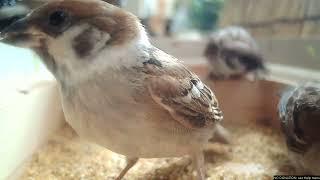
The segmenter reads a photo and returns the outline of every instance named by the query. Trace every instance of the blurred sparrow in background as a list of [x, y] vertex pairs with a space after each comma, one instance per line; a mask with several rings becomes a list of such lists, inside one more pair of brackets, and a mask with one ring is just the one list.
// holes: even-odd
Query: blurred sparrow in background
[[251, 80], [255, 80], [263, 78], [267, 73], [263, 58], [253, 37], [244, 29], [240, 27], [235, 27], [234, 26], [221, 29], [211, 35], [209, 42], [206, 47], [204, 54], [209, 63], [210, 72], [209, 77], [212, 79], [221, 79], [238, 78], [245, 77]]
[[284, 92], [282, 96], [278, 107], [282, 130], [285, 136], [288, 148], [290, 158], [296, 167], [298, 171], [305, 173], [311, 173], [315, 175], [320, 174], [320, 102], [320, 84], [313, 82], [309, 82], [296, 87], [292, 88]]

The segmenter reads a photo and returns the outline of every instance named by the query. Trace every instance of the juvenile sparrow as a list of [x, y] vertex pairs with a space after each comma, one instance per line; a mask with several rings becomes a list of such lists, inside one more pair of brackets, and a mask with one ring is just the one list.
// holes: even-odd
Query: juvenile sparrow
[[299, 171], [315, 174], [320, 174], [320, 127], [320, 84], [313, 82], [309, 82], [296, 87], [290, 89], [283, 93], [278, 107], [282, 130], [285, 136], [288, 148], [290, 158]]
[[244, 29], [240, 27], [232, 26], [225, 28], [221, 29], [211, 35], [209, 42], [206, 47], [204, 54], [206, 58], [209, 63], [210, 71], [209, 77], [213, 79], [221, 79], [238, 78], [245, 77], [251, 80], [261, 79], [267, 73], [263, 58], [253, 37]]
[[80, 137], [105, 147], [117, 153], [125, 155], [128, 161], [127, 165], [116, 179], [121, 179], [132, 166], [141, 158], [151, 158], [174, 157], [188, 155], [193, 157], [198, 179], [204, 179], [203, 165], [204, 161], [202, 149], [215, 132], [219, 134], [221, 127], [219, 123], [223, 118], [216, 98], [212, 91], [192, 72], [187, 69], [180, 61], [151, 45], [143, 27], [134, 15], [105, 2], [97, 0], [58, 0], [49, 3], [33, 11], [26, 17], [16, 22], [1, 33], [2, 41], [17, 46], [31, 48], [41, 56], [44, 63], [57, 79], [61, 93], [63, 107], [67, 122], [73, 127]]

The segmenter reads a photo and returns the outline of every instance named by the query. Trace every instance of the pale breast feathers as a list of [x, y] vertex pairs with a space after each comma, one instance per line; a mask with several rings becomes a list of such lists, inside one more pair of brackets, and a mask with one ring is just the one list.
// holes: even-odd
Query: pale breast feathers
[[172, 117], [186, 127], [192, 129], [203, 128], [223, 119], [222, 113], [218, 106], [218, 102], [215, 96], [212, 92], [206, 85], [202, 83], [200, 79], [174, 58], [157, 49], [153, 49], [150, 54], [151, 54], [150, 60], [145, 62], [144, 65], [145, 72], [148, 76], [146, 84], [150, 94], [154, 101], [168, 111]]

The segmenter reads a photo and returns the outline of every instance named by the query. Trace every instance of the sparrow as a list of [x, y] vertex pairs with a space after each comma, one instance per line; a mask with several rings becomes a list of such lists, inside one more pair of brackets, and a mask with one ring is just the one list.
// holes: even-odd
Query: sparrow
[[[198, 76], [184, 66], [181, 61], [153, 46], [150, 42], [145, 30], [135, 15], [100, 0], [56, 0], [48, 3], [34, 10], [24, 18], [16, 22], [1, 32], [2, 42], [20, 47], [31, 48], [41, 57], [43, 62], [56, 78], [61, 94], [63, 110], [67, 121], [80, 137], [86, 140], [100, 145], [112, 151], [126, 156], [127, 164], [116, 179], [121, 179], [140, 158], [152, 158], [177, 157], [188, 155], [192, 157], [197, 174], [197, 178], [203, 180], [205, 176], [203, 171], [204, 159], [202, 151], [207, 142], [215, 133], [218, 137], [222, 127], [220, 123], [223, 118], [216, 96], [209, 87], [202, 83]], [[224, 131], [219, 135], [224, 136]]]
[[208, 43], [204, 51], [204, 55], [207, 60], [209, 64], [210, 71], [209, 76], [210, 79], [227, 79], [240, 78], [244, 77], [250, 80], [255, 80], [262, 79], [267, 73], [266, 67], [264, 63], [264, 60], [256, 43], [252, 36], [246, 30], [241, 27], [231, 26], [219, 30], [211, 35]]
[[320, 86], [319, 82], [308, 82], [294, 87], [290, 87], [283, 93], [278, 106], [278, 110], [281, 123], [281, 128], [287, 143], [288, 151], [289, 156], [297, 170], [301, 172], [305, 172], [315, 174], [320, 174], [320, 132]]

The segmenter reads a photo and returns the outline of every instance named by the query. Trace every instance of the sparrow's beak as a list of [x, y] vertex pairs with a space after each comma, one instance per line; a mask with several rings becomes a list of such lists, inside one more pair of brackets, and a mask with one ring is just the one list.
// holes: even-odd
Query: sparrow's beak
[[41, 34], [34, 31], [29, 24], [27, 18], [23, 18], [19, 20], [18, 20], [4, 29], [0, 34], [0, 42], [1, 42], [15, 46], [20, 47], [24, 47], [29, 48], [36, 47], [39, 43], [40, 38]]

